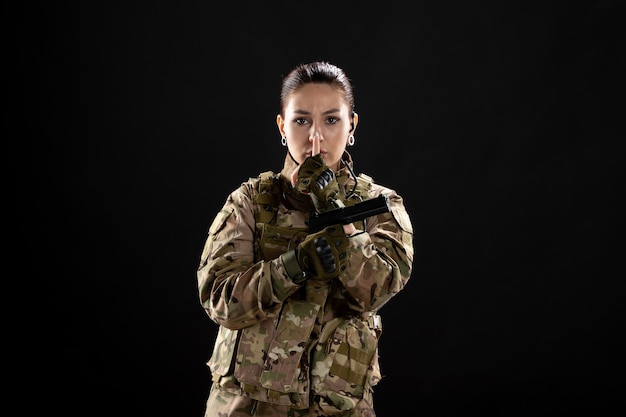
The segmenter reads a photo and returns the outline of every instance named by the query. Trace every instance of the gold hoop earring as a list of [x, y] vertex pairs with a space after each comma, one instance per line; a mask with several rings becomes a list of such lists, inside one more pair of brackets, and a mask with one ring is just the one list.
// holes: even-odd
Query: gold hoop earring
[[348, 140], [348, 144], [349, 146], [353, 146], [355, 143], [355, 138], [353, 134], [351, 134], [350, 136], [349, 134]]
[[281, 144], [282, 146], [286, 146], [287, 141], [285, 136], [282, 136], [281, 139]]

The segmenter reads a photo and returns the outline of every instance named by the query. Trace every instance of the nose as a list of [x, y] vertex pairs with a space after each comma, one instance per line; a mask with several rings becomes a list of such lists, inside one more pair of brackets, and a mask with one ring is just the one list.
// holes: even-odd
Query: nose
[[318, 138], [321, 140], [322, 138], [318, 130], [312, 130], [310, 135], [309, 136], [309, 140], [312, 141], [317, 137]]

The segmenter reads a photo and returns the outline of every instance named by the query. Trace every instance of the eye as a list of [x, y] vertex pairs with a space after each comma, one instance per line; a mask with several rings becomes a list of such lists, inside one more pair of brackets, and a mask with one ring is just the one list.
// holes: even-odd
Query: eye
[[294, 120], [295, 123], [299, 125], [304, 125], [308, 123], [307, 119], [303, 118], [298, 118]]
[[339, 120], [338, 118], [332, 117], [328, 117], [327, 120], [327, 124], [336, 124]]

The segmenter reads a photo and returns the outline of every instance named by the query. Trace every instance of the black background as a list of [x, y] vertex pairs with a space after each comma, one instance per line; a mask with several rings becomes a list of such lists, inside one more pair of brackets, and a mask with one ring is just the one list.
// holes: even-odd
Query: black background
[[12, 344], [24, 354], [18, 386], [30, 394], [21, 406], [69, 415], [202, 416], [211, 378], [206, 366], [217, 329], [199, 306], [195, 272], [208, 227], [229, 193], [251, 175], [281, 168], [284, 155], [275, 123], [281, 76], [301, 62], [324, 59], [343, 67], [354, 83], [359, 124], [352, 153], [356, 169], [403, 194], [415, 229], [415, 268], [406, 289], [381, 310], [385, 328], [379, 347], [384, 378], [374, 391], [378, 416], [447, 416], [608, 415], [609, 406], [624, 411], [624, 323], [623, 234], [618, 225], [624, 211], [621, 206], [624, 128], [624, 39], [618, 32], [624, 24], [624, 2], [608, 1], [482, 2], [441, 1], [364, 3], [350, 2], [96, 2], [3, 6], [6, 24], [5, 70], [5, 139], [8, 205], [14, 214], [8, 222], [19, 238], [9, 251], [26, 290], [24, 322]]

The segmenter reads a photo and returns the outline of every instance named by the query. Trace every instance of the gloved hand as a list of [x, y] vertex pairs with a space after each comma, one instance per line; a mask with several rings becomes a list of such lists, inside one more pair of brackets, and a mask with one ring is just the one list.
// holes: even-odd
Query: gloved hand
[[341, 274], [346, 268], [349, 242], [347, 237], [341, 225], [333, 225], [325, 228], [318, 232], [309, 235], [293, 250], [285, 253], [280, 256], [287, 272], [294, 282], [299, 284], [308, 279], [327, 280], [335, 278]]
[[296, 188], [302, 193], [310, 195], [317, 212], [321, 212], [345, 206], [342, 200], [342, 193], [333, 171], [325, 163], [320, 153], [316, 155], [306, 158], [299, 168], [296, 184]]

